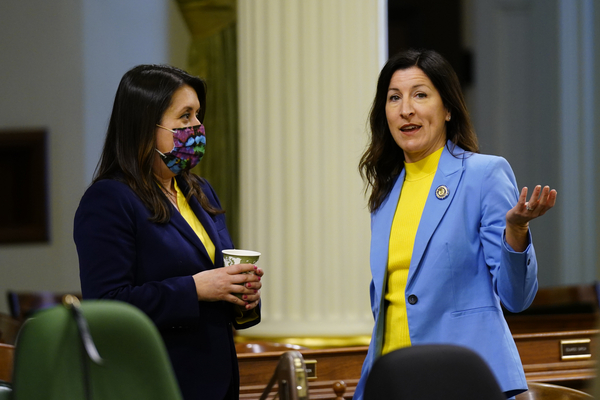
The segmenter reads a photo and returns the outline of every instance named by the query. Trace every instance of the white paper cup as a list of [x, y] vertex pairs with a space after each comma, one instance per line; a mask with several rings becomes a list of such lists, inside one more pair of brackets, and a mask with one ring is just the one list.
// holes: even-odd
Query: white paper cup
[[[248, 250], [230, 249], [222, 250], [224, 262], [224, 265], [227, 266], [238, 264], [252, 264], [256, 265], [261, 254], [261, 253], [254, 251]], [[242, 295], [238, 293], [232, 293], [237, 297], [241, 299]], [[254, 270], [245, 272], [246, 274], [250, 273], [254, 274]]]
[[255, 264], [257, 263], [261, 253], [255, 251], [247, 250], [231, 249], [227, 249], [222, 251], [225, 266], [228, 266], [238, 264]]

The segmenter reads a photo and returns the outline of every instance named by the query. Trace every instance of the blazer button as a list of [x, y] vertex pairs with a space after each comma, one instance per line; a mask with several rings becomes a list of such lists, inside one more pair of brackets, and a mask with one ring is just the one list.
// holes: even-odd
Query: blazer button
[[409, 304], [413, 305], [417, 303], [418, 301], [418, 297], [416, 295], [412, 294], [408, 297], [408, 300]]

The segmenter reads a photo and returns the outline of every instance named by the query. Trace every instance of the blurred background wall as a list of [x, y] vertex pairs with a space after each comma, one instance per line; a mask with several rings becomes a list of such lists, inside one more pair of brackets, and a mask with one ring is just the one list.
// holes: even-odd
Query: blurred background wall
[[[0, 131], [27, 128], [41, 128], [47, 130], [47, 165], [39, 165], [40, 173], [46, 170], [49, 201], [49, 242], [39, 243], [0, 243], [0, 312], [7, 312], [6, 290], [28, 290], [79, 291], [78, 262], [72, 235], [73, 218], [80, 198], [90, 182], [101, 151], [115, 92], [122, 75], [133, 66], [143, 63], [170, 63], [185, 68], [189, 42], [189, 33], [175, 2], [164, 0], [109, 0], [100, 2], [92, 0], [35, 0], [27, 2], [10, 0], [0, 3]], [[0, 192], [4, 197], [9, 194], [4, 187]]]
[[[368, 217], [356, 166], [366, 139], [366, 119], [379, 69], [390, 52], [407, 45], [433, 47], [444, 53], [459, 71], [483, 152], [502, 155], [511, 162], [520, 185], [549, 184], [559, 191], [559, 204], [544, 219], [531, 223], [540, 265], [539, 277], [542, 287], [594, 282], [600, 245], [597, 229], [600, 217], [596, 206], [600, 193], [599, 141], [595, 137], [599, 116], [600, 8], [591, 0], [421, 0], [377, 0], [345, 2], [340, 0], [239, 0], [237, 14], [240, 165], [240, 206], [230, 213], [239, 229], [238, 247], [250, 247], [265, 253], [265, 321], [256, 334], [278, 336], [368, 334], [372, 323], [368, 308]], [[72, 221], [79, 199], [89, 184], [101, 150], [114, 95], [122, 74], [140, 63], [169, 63], [188, 70], [193, 36], [176, 0], [79, 0], [27, 1], [8, 0], [0, 3], [0, 133], [23, 128], [43, 128], [47, 132], [49, 241], [40, 243], [0, 243], [0, 312], [7, 312], [5, 290], [79, 291], [77, 257], [72, 238]]]

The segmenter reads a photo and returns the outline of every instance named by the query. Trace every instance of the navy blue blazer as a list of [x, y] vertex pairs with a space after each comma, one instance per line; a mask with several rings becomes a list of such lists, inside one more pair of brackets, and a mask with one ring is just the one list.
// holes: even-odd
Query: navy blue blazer
[[[227, 302], [199, 302], [192, 275], [208, 269], [223, 267], [223, 259], [219, 256], [223, 249], [234, 247], [226, 227], [224, 214], [212, 216], [203, 209], [195, 198], [190, 199], [190, 206], [204, 227], [215, 246], [215, 265], [211, 260], [200, 239], [180, 214], [174, 211], [170, 221], [164, 224], [149, 222], [150, 212], [127, 184], [106, 178], [91, 185], [82, 198], [75, 216], [74, 237], [79, 258], [81, 284], [83, 297], [89, 299], [112, 299], [124, 301], [138, 307], [150, 317], [161, 332], [183, 395], [185, 399], [222, 399], [231, 385], [239, 391], [239, 375], [232, 328], [241, 329], [256, 325], [260, 320], [260, 311], [257, 306], [258, 318], [243, 325], [235, 324], [237, 307]], [[218, 198], [210, 185], [202, 180], [201, 188], [213, 206], [221, 208]], [[178, 179], [178, 186], [187, 193], [187, 186], [183, 180]]]
[[[476, 352], [488, 363], [503, 391], [510, 397], [527, 389], [526, 379], [516, 346], [501, 309], [501, 302], [509, 311], [518, 312], [524, 310], [531, 304], [537, 291], [537, 263], [534, 248], [529, 235], [529, 245], [524, 252], [515, 252], [504, 240], [505, 215], [518, 201], [519, 192], [513, 172], [507, 161], [501, 157], [469, 153], [448, 142], [442, 153], [417, 231], [405, 291], [405, 296], [410, 339], [412, 345], [442, 343], [464, 346]], [[372, 277], [370, 289], [372, 310], [375, 321], [371, 343], [354, 396], [354, 400], [361, 400], [367, 377], [374, 362], [381, 352], [385, 319], [385, 286], [387, 278], [387, 265], [391, 226], [402, 188], [405, 174], [403, 170], [384, 202], [371, 216], [371, 243], [370, 262]], [[448, 189], [446, 198], [435, 191], [441, 187]]]

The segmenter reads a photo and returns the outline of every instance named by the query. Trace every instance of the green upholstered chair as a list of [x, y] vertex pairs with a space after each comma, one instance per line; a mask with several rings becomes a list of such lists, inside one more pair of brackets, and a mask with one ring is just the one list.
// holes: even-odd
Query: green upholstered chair
[[181, 395], [162, 339], [155, 326], [143, 312], [126, 303], [106, 300], [81, 301], [78, 308], [86, 320], [94, 345], [103, 361], [99, 364], [91, 360], [83, 346], [79, 328], [70, 307], [60, 305], [36, 313], [34, 317], [26, 321], [18, 336], [15, 351], [12, 400], [49, 399], [95, 400], [142, 399], [181, 400]]

